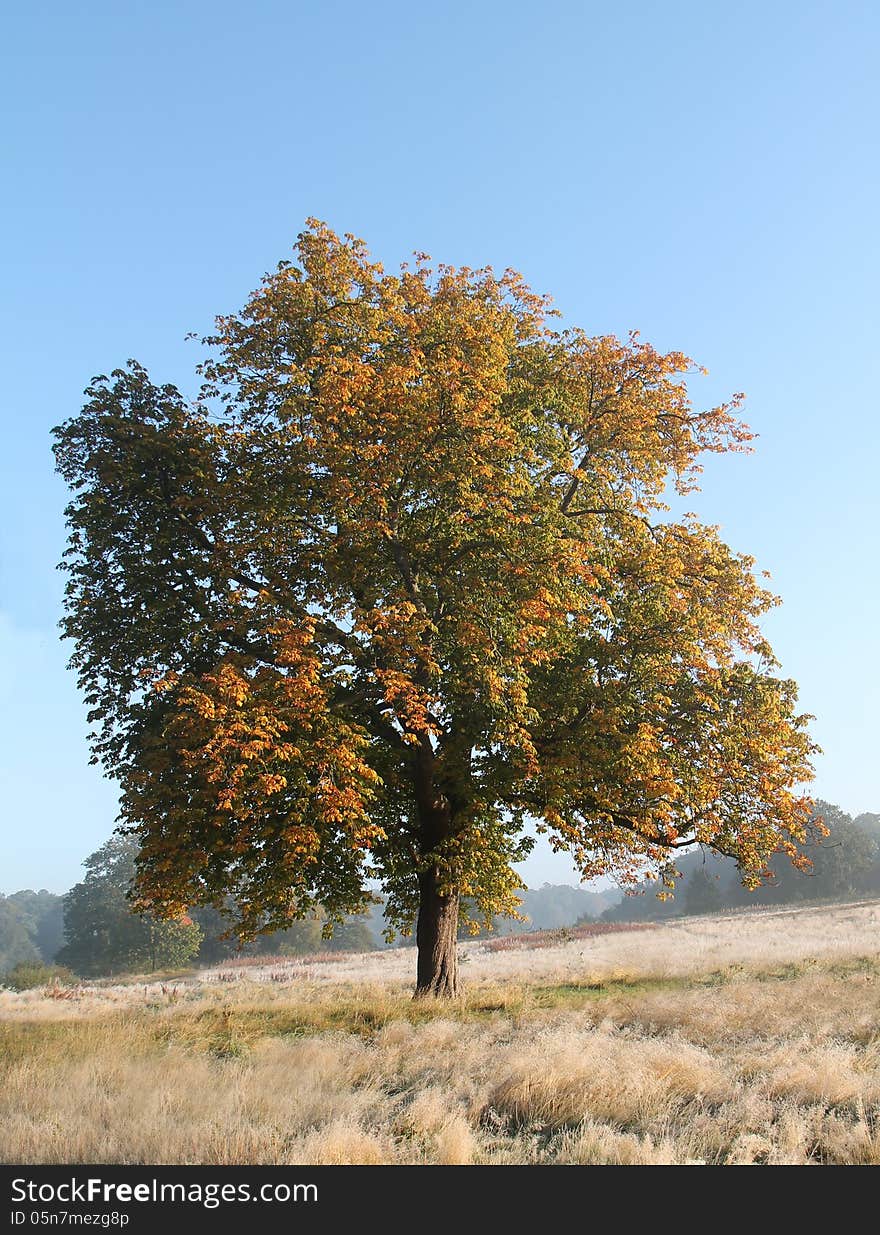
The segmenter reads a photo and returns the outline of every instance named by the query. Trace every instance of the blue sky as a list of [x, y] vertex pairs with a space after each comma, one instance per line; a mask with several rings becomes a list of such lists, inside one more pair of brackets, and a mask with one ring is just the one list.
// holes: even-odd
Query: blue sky
[[[269, 3], [39, 3], [7, 10], [0, 64], [3, 125], [0, 338], [2, 453], [0, 543], [0, 891], [31, 885], [64, 891], [113, 827], [116, 794], [87, 761], [84, 714], [57, 635], [63, 580], [54, 567], [64, 547], [64, 487], [52, 471], [48, 429], [77, 410], [89, 378], [136, 356], [159, 379], [192, 391], [198, 350], [183, 335], [210, 329], [214, 314], [234, 309], [289, 247], [309, 214], [361, 236], [391, 268], [417, 248], [454, 264], [513, 266], [554, 299], [568, 320], [598, 334], [638, 329], [658, 347], [685, 350], [711, 371], [692, 388], [702, 404], [745, 390], [745, 418], [760, 435], [754, 454], [711, 461], [691, 506], [768, 571], [785, 603], [765, 623], [786, 673], [797, 679], [821, 746], [816, 792], [853, 812], [880, 809], [876, 748], [880, 674], [876, 649], [878, 599], [877, 391], [880, 6], [873, 3], [544, 3]], [[524, 867], [529, 884], [572, 879], [568, 862], [543, 853]]]

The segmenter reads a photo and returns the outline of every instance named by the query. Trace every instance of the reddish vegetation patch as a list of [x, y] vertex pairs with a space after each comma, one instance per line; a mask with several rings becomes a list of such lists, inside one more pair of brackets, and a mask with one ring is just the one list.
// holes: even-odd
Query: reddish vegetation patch
[[490, 951], [505, 951], [521, 949], [536, 949], [554, 946], [568, 942], [614, 933], [656, 929], [657, 923], [625, 923], [594, 923], [566, 928], [530, 932], [505, 936], [488, 941], [485, 946]]

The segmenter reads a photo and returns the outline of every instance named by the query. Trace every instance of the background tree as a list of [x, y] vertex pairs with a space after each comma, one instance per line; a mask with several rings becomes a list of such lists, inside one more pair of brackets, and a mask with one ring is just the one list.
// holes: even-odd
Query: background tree
[[658, 918], [756, 905], [785, 904], [807, 901], [840, 900], [880, 892], [880, 847], [875, 815], [865, 814], [854, 819], [832, 803], [816, 801], [803, 848], [810, 859], [809, 869], [799, 869], [784, 861], [774, 863], [767, 880], [757, 889], [743, 889], [736, 864], [731, 858], [698, 851], [685, 854], [676, 860], [677, 873], [676, 896], [660, 905], [651, 893], [656, 887], [648, 880], [642, 886], [643, 895], [627, 896], [602, 914], [609, 921]]
[[190, 916], [202, 932], [197, 957], [198, 963], [209, 965], [240, 955], [241, 944], [234, 934], [229, 933], [230, 919], [212, 904], [193, 906]]
[[16, 965], [41, 959], [39, 951], [28, 928], [25, 916], [20, 907], [11, 899], [0, 895], [0, 976], [13, 969]]
[[96, 976], [148, 969], [184, 967], [197, 955], [201, 934], [199, 927], [183, 913], [173, 920], [161, 921], [133, 911], [128, 895], [134, 876], [138, 844], [131, 838], [114, 836], [85, 861], [87, 876], [64, 897], [64, 929], [66, 942], [57, 955], [58, 961], [81, 975]]
[[63, 942], [63, 916], [62, 897], [43, 889], [36, 891], [25, 889], [11, 894], [8, 898], [9, 903], [16, 905], [23, 915], [30, 935], [41, 958], [46, 961], [52, 961]]
[[[822, 801], [816, 805], [829, 834], [812, 853], [816, 889], [806, 891], [805, 896], [835, 897], [846, 898], [866, 890], [870, 883], [870, 877], [878, 855], [878, 838], [868, 827], [861, 825], [844, 812]], [[813, 881], [809, 879], [802, 882], [809, 884]]]
[[360, 916], [349, 916], [335, 928], [329, 939], [322, 939], [323, 946], [330, 951], [344, 951], [358, 953], [375, 950], [377, 946], [376, 942], [364, 918]]
[[61, 897], [44, 890], [37, 891], [23, 889], [6, 896], [0, 895], [0, 976], [21, 963], [53, 960], [63, 940]]
[[199, 400], [190, 405], [174, 386], [155, 386], [137, 363], [93, 381], [84, 410], [56, 431], [58, 468], [71, 486], [66, 631], [95, 724], [94, 753], [122, 784], [123, 819], [141, 844], [137, 875], [143, 903], [170, 915], [197, 901], [234, 899], [244, 932], [281, 928], [318, 905], [339, 916], [362, 909], [366, 874], [382, 881], [390, 919], [406, 931], [416, 919], [418, 993], [453, 994], [457, 987], [456, 933], [464, 904], [486, 919], [514, 908], [520, 882], [510, 866], [528, 852], [527, 816], [572, 854], [584, 878], [610, 871], [634, 881], [647, 865], [662, 874], [675, 850], [696, 841], [737, 857], [746, 884], [759, 882], [774, 851], [797, 857], [810, 805], [796, 787], [810, 776], [807, 724], [756, 623], [774, 599], [754, 578], [751, 559], [734, 552], [692, 516], [671, 520], [661, 498], [668, 482], [688, 493], [704, 452], [742, 449], [750, 436], [734, 415], [739, 399], [702, 412], [692, 408], [684, 378], [693, 362], [644, 343], [550, 329], [547, 304], [515, 274], [417, 264], [393, 276], [371, 261], [362, 242], [311, 220], [290, 261], [268, 276], [240, 314], [219, 318]]
[[691, 914], [714, 913], [722, 907], [722, 896], [719, 884], [720, 875], [702, 863], [693, 870], [687, 882], [686, 893], [686, 913]]
[[[238, 956], [271, 955], [300, 955], [340, 950], [358, 952], [375, 950], [379, 944], [363, 916], [348, 916], [340, 922], [334, 922], [317, 908], [283, 929], [263, 934], [252, 940], [240, 940], [230, 929], [230, 918], [236, 918], [236, 906], [227, 904], [223, 913], [212, 905], [194, 907], [189, 915], [198, 925], [202, 933], [198, 954], [199, 962], [211, 964]], [[325, 928], [333, 930], [328, 937]]]

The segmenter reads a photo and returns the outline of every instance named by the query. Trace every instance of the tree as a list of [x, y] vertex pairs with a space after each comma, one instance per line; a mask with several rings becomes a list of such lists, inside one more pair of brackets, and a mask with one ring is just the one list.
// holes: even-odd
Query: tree
[[57, 466], [72, 488], [65, 630], [94, 721], [93, 754], [122, 785], [122, 824], [139, 840], [138, 881], [143, 904], [172, 915], [193, 902], [234, 900], [244, 933], [282, 928], [318, 905], [339, 916], [363, 909], [366, 877], [381, 881], [391, 921], [418, 938], [417, 994], [457, 991], [456, 932], [464, 904], [485, 918], [514, 909], [520, 881], [511, 868], [533, 843], [523, 832], [529, 818], [573, 855], [585, 879], [610, 870], [631, 881], [648, 865], [662, 874], [675, 850], [696, 840], [737, 857], [746, 883], [760, 882], [770, 853], [782, 849], [796, 861], [810, 804], [800, 792], [813, 750], [792, 682], [781, 678], [757, 620], [775, 601], [741, 556], [692, 515], [673, 521], [661, 499], [667, 483], [692, 491], [702, 453], [746, 449], [750, 434], [734, 415], [741, 397], [703, 412], [692, 409], [685, 380], [693, 362], [641, 342], [552, 329], [548, 304], [512, 272], [430, 267], [424, 254], [393, 276], [371, 261], [363, 243], [312, 220], [297, 242], [297, 263], [281, 262], [238, 314], [219, 318], [195, 403], [170, 385], [156, 386], [137, 362], [92, 381], [83, 410], [55, 431]]
[[814, 879], [801, 881], [810, 886], [801, 894], [808, 897], [849, 897], [863, 891], [869, 886], [870, 874], [878, 853], [878, 842], [869, 829], [836, 806], [819, 800], [816, 804], [817, 813], [823, 822], [825, 835], [811, 852]]
[[0, 978], [18, 964], [32, 962], [40, 959], [39, 951], [29, 931], [25, 915], [20, 907], [10, 898], [0, 895]]
[[43, 889], [36, 891], [24, 889], [10, 895], [8, 900], [19, 908], [25, 919], [29, 933], [40, 956], [45, 961], [52, 961], [63, 941], [63, 922], [62, 897]]
[[200, 964], [213, 964], [238, 955], [241, 949], [240, 941], [229, 930], [229, 922], [227, 917], [212, 904], [193, 906], [190, 915], [201, 931], [201, 938], [197, 958]]
[[702, 914], [715, 912], [722, 908], [723, 901], [719, 881], [720, 876], [702, 863], [695, 868], [688, 879], [686, 887], [685, 912], [689, 914]]
[[39, 891], [22, 889], [5, 897], [0, 893], [0, 975], [21, 963], [26, 964], [39, 960], [52, 961], [62, 941], [61, 916], [61, 898], [44, 889]]
[[81, 975], [98, 976], [147, 968], [179, 968], [189, 963], [197, 953], [201, 936], [200, 928], [184, 913], [168, 921], [158, 921], [146, 915], [133, 912], [128, 895], [135, 873], [136, 842], [124, 836], [114, 836], [85, 861], [87, 877], [64, 896], [64, 928], [66, 943], [58, 953], [58, 961]]

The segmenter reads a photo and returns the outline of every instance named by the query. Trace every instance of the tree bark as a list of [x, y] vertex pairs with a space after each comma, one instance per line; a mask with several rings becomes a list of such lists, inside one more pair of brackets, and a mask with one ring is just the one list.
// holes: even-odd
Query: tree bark
[[417, 951], [417, 980], [415, 997], [455, 997], [459, 994], [458, 973], [457, 936], [459, 905], [459, 892], [440, 894], [436, 869], [432, 868], [419, 875], [420, 900], [416, 931]]

